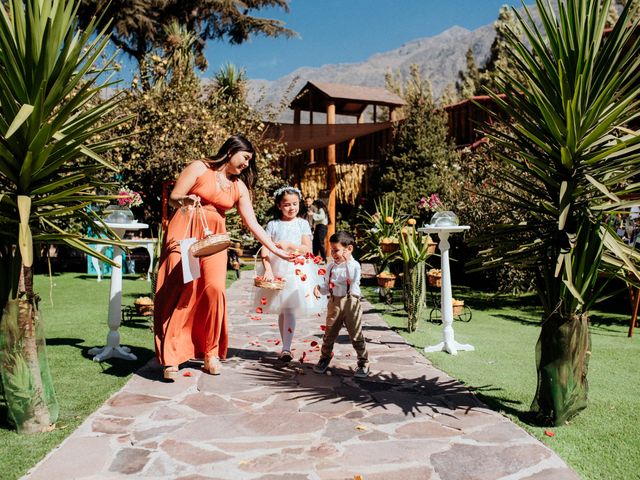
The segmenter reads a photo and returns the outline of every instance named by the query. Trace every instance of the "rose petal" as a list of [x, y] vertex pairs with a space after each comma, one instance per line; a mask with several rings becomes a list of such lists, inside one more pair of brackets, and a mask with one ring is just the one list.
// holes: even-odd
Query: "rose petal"
[[320, 325], [321, 332], [322, 331], [326, 331], [326, 325]]
[[292, 329], [289, 327], [288, 330], [289, 333], [293, 333]]
[[318, 271], [318, 274], [322, 276], [324, 276], [326, 273], [326, 269], [322, 268], [321, 267]]
[[318, 345], [318, 342], [314, 340], [315, 341], [311, 341], [310, 344], [310, 346], [314, 347]]
[[191, 377], [192, 375], [193, 374], [189, 371], [185, 371], [183, 374], [184, 377]]
[[304, 274], [300, 276], [301, 281], [306, 281], [307, 277], [306, 274]]
[[277, 345], [279, 345], [281, 341], [278, 339], [276, 340], [275, 340], [274, 344]]
[[266, 305], [267, 303], [267, 299], [264, 297], [262, 297], [260, 301], [262, 305]]
[[255, 311], [257, 312], [255, 313], [261, 313], [259, 314], [263, 313], [263, 309], [261, 307], [257, 307]]

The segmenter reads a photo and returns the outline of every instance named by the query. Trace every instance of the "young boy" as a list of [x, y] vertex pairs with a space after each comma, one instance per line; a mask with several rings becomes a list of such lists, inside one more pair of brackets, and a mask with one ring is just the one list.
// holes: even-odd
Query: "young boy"
[[314, 367], [314, 372], [323, 373], [327, 370], [332, 357], [332, 353], [335, 341], [343, 325], [346, 327], [353, 346], [357, 354], [358, 362], [354, 376], [360, 378], [367, 377], [369, 373], [368, 356], [365, 340], [362, 332], [361, 323], [362, 315], [360, 283], [361, 273], [360, 264], [352, 258], [352, 254], [355, 242], [353, 237], [345, 231], [338, 231], [330, 237], [330, 255], [333, 261], [328, 263], [322, 284], [315, 287], [314, 294], [318, 298], [322, 295], [330, 295], [326, 319], [326, 327], [321, 350], [321, 358]]

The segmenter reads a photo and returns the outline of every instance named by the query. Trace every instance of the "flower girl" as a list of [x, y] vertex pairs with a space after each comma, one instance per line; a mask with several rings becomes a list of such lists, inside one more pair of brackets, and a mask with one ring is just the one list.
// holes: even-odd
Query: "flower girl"
[[277, 290], [273, 289], [257, 288], [255, 303], [258, 313], [278, 313], [278, 323], [282, 341], [282, 350], [279, 357], [284, 363], [292, 360], [291, 346], [296, 326], [296, 316], [316, 314], [322, 311], [326, 306], [326, 298], [317, 299], [313, 294], [313, 287], [319, 283], [325, 271], [319, 263], [321, 259], [311, 254], [312, 236], [309, 224], [305, 219], [298, 217], [302, 200], [302, 193], [296, 187], [286, 186], [277, 190], [274, 194], [274, 201], [278, 214], [278, 218], [269, 222], [265, 229], [276, 245], [294, 255], [293, 261], [286, 261], [261, 249], [262, 270], [257, 272], [260, 278], [268, 282], [276, 280], [285, 282], [283, 288]]

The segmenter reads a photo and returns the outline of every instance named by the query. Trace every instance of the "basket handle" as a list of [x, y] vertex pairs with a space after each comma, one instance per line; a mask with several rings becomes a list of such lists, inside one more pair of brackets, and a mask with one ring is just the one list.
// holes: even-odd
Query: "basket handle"
[[214, 233], [209, 229], [208, 224], [204, 210], [200, 200], [198, 199], [194, 204], [195, 209], [204, 230], [204, 235], [205, 237]]

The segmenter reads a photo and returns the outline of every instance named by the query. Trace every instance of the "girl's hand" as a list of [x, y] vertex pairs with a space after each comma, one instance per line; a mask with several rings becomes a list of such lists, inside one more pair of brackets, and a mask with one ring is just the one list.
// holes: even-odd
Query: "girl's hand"
[[266, 281], [273, 281], [275, 278], [272, 271], [270, 270], [264, 272], [263, 279]]

